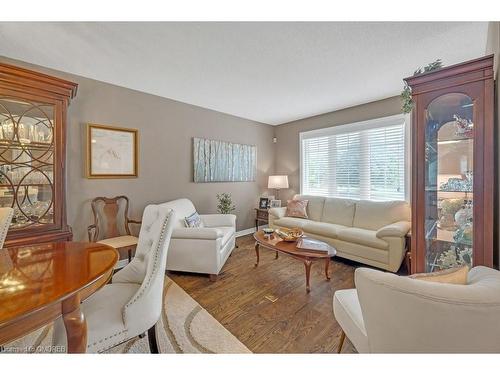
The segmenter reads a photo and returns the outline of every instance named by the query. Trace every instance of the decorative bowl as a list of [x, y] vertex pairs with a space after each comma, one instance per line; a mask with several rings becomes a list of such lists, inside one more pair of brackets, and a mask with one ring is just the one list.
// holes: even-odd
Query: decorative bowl
[[274, 233], [275, 230], [272, 228], [264, 228], [263, 230], [264, 234], [270, 235], [270, 234]]
[[292, 242], [296, 241], [303, 236], [304, 232], [299, 228], [294, 228], [288, 229], [282, 228], [284, 229], [275, 230], [275, 233], [284, 241], [288, 242]]

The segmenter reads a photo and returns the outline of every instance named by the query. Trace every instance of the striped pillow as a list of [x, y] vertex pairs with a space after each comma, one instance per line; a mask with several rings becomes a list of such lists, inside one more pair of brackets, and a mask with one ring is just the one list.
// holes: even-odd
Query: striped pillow
[[184, 219], [186, 227], [191, 228], [201, 228], [203, 227], [203, 223], [199, 214], [195, 211], [194, 213]]

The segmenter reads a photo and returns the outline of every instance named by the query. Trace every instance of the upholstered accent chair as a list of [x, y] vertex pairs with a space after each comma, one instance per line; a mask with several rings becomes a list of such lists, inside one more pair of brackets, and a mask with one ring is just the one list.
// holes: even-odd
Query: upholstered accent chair
[[[141, 230], [139, 236], [136, 255], [131, 262], [113, 276], [112, 283], [107, 285], [83, 302], [82, 309], [87, 325], [87, 352], [102, 352], [148, 331], [150, 351], [157, 354], [158, 350], [155, 333], [155, 326], [161, 315], [163, 290], [165, 274], [166, 259], [175, 218], [175, 214], [171, 209], [158, 205], [148, 205], [144, 211]], [[66, 341], [65, 329], [61, 319], [57, 319], [54, 329], [54, 345], [65, 345]]]
[[0, 208], [0, 249], [3, 248], [3, 245], [10, 225], [12, 220], [14, 210], [12, 208], [8, 207], [2, 207], [4, 208]]
[[338, 351], [340, 352], [344, 336], [348, 337], [359, 353], [500, 353], [500, 271], [477, 265], [469, 271], [467, 285], [448, 284], [414, 279], [365, 268], [360, 268], [355, 271], [355, 281], [356, 289], [340, 290], [335, 293], [333, 303], [335, 317], [343, 330]]
[[136, 248], [138, 240], [136, 236], [131, 235], [130, 224], [140, 224], [142, 222], [130, 219], [128, 215], [129, 203], [128, 197], [124, 196], [117, 196], [112, 198], [98, 197], [92, 200], [91, 206], [94, 219], [94, 223], [88, 227], [88, 237], [90, 242], [97, 242], [108, 245], [118, 250], [120, 255], [127, 254], [129, 263]]
[[196, 210], [192, 202], [188, 199], [179, 199], [162, 204], [162, 206], [172, 209], [176, 212], [176, 216], [169, 253], [167, 260], [167, 270], [209, 274], [210, 280], [215, 281], [227, 259], [235, 247], [236, 220], [236, 216], [231, 214], [214, 214], [200, 215], [204, 227], [196, 228], [188, 228], [185, 226], [184, 219], [194, 213]]

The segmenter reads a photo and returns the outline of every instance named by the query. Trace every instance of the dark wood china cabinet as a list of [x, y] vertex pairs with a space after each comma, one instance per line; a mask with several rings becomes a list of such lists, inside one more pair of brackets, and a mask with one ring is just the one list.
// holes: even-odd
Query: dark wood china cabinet
[[405, 79], [411, 88], [414, 105], [412, 116], [412, 227], [411, 247], [412, 272], [429, 272], [451, 267], [461, 264], [493, 266], [494, 186], [495, 182], [494, 159], [494, 101], [493, 56], [488, 56]]
[[65, 196], [65, 163], [66, 111], [70, 101], [76, 94], [77, 84], [29, 70], [6, 64], [0, 64], [0, 207], [11, 207], [15, 210], [4, 247], [54, 241], [63, 241], [72, 239], [71, 230], [66, 221]]

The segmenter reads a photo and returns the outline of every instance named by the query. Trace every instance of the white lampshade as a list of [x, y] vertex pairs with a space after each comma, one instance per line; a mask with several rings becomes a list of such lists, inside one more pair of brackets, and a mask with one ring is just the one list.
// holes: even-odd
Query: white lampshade
[[277, 175], [273, 176], [269, 176], [268, 181], [268, 188], [271, 189], [286, 189], [289, 187], [288, 182], [288, 176], [286, 175]]

